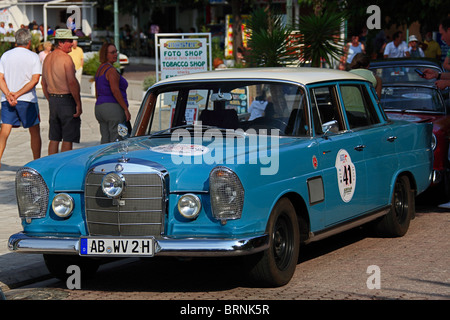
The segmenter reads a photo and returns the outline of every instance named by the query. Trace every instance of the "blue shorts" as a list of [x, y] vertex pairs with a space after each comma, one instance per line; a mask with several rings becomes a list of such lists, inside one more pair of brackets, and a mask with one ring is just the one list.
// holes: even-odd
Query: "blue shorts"
[[15, 127], [23, 126], [23, 128], [29, 128], [34, 126], [40, 123], [40, 119], [39, 112], [38, 103], [34, 102], [22, 101], [18, 101], [17, 105], [13, 107], [6, 101], [3, 101], [1, 105], [1, 117], [2, 123], [11, 125]]

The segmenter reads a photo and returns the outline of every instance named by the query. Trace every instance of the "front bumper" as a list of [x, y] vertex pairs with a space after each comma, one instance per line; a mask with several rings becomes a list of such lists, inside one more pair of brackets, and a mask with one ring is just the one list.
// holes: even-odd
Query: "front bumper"
[[[168, 256], [197, 257], [232, 256], [246, 255], [266, 250], [269, 246], [269, 237], [266, 233], [258, 236], [246, 237], [235, 239], [209, 238], [170, 238], [168, 237], [155, 239], [155, 256]], [[29, 236], [21, 232], [13, 235], [9, 238], [8, 245], [9, 250], [14, 252], [25, 253], [58, 254], [70, 254], [75, 255], [79, 254], [80, 248], [80, 237]]]
[[443, 170], [438, 170], [434, 169], [432, 173], [432, 185], [437, 185], [441, 183], [441, 182], [445, 180], [445, 176], [447, 173], [445, 169]]

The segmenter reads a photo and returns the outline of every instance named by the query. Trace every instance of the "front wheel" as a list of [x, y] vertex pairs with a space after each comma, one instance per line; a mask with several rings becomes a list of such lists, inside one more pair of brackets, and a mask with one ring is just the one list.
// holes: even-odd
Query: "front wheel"
[[383, 236], [394, 237], [399, 237], [405, 235], [409, 227], [410, 221], [414, 217], [415, 207], [414, 195], [412, 191], [408, 177], [404, 176], [400, 176], [395, 183], [391, 206], [389, 213], [382, 218], [381, 219], [376, 226], [376, 230]]
[[250, 268], [250, 276], [257, 284], [266, 286], [275, 287], [281, 286], [287, 284], [294, 274], [297, 263], [299, 253], [300, 237], [298, 222], [296, 215], [295, 209], [292, 204], [287, 198], [282, 198], [275, 206], [270, 216], [266, 230], [269, 235], [269, 248], [261, 253], [247, 257], [247, 263]]

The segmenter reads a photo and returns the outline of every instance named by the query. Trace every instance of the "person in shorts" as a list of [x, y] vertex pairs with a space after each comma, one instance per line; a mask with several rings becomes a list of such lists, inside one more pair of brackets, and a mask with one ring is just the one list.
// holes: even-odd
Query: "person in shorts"
[[82, 108], [80, 93], [80, 85], [75, 75], [75, 67], [72, 58], [67, 54], [71, 52], [73, 40], [78, 39], [78, 37], [72, 35], [72, 31], [68, 29], [57, 29], [55, 36], [55, 50], [48, 54], [42, 66], [42, 86], [43, 92], [49, 103], [49, 138], [48, 155], [59, 153], [59, 145], [62, 140], [61, 152], [72, 150], [74, 143], [80, 143], [81, 118]]
[[0, 169], [1, 167], [1, 160], [10, 134], [13, 127], [18, 127], [22, 126], [29, 129], [33, 159], [41, 158], [41, 147], [42, 143], [40, 133], [40, 123], [38, 103], [35, 87], [38, 83], [41, 75], [41, 64], [38, 55], [30, 50], [32, 37], [30, 31], [26, 29], [20, 29], [15, 33], [16, 47], [5, 52], [2, 56], [0, 62], [0, 88], [3, 93], [1, 100], [1, 119], [2, 121], [0, 133]]

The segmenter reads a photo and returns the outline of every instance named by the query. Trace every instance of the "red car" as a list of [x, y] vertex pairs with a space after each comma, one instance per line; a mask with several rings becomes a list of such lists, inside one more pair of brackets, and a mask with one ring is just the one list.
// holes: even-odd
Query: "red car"
[[427, 84], [407, 83], [383, 84], [381, 100], [381, 104], [389, 119], [396, 120], [403, 120], [415, 122], [429, 122], [433, 123], [433, 143], [434, 159], [432, 183], [433, 193], [439, 196], [439, 200], [446, 201], [450, 200], [450, 177], [449, 154], [450, 120], [450, 116], [447, 103], [444, 99], [441, 91], [437, 89], [432, 85]]

